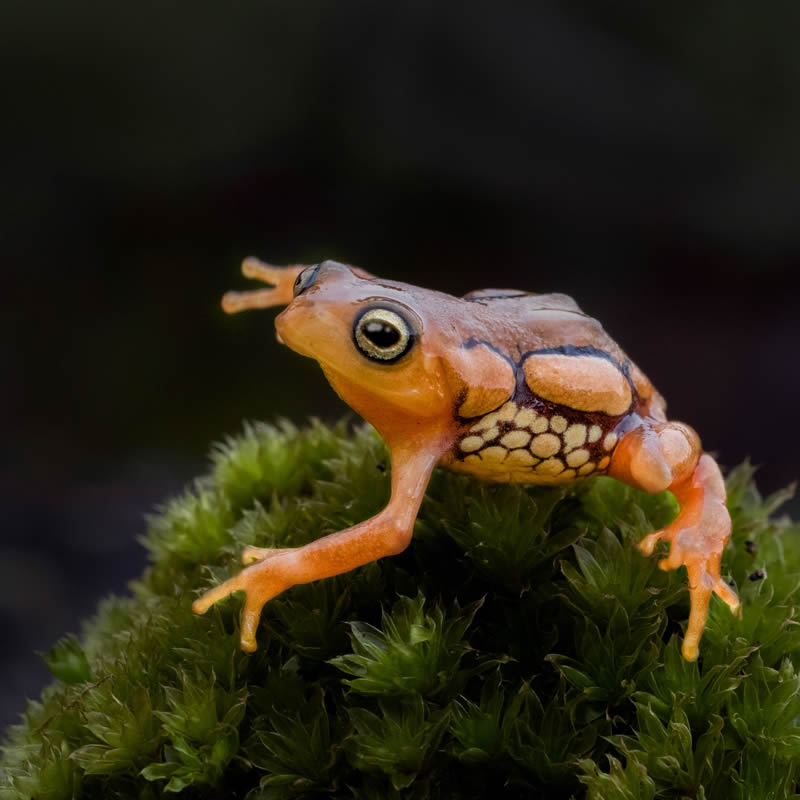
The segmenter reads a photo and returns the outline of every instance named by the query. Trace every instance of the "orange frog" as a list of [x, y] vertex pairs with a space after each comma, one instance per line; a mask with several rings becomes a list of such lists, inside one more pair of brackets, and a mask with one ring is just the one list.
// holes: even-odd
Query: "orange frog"
[[739, 599], [720, 577], [721, 555], [732, 531], [723, 479], [714, 458], [703, 453], [697, 433], [688, 425], [666, 420], [664, 399], [599, 324], [566, 295], [490, 289], [474, 291], [461, 298], [373, 276], [363, 270], [328, 261], [312, 266], [275, 267], [247, 258], [241, 267], [244, 275], [270, 284], [274, 288], [224, 295], [225, 311], [288, 305], [275, 321], [279, 340], [301, 354], [315, 358], [338, 395], [382, 434], [392, 454], [392, 493], [388, 506], [371, 519], [298, 548], [274, 549], [247, 547], [241, 560], [249, 567], [196, 600], [192, 609], [198, 614], [236, 590], [245, 591], [240, 644], [245, 651], [256, 650], [256, 632], [263, 604], [291, 586], [329, 577], [406, 549], [411, 539], [414, 522], [433, 468], [442, 466], [492, 481], [555, 485], [604, 473], [650, 493], [669, 489], [679, 501], [680, 513], [670, 525], [645, 537], [639, 547], [648, 556], [661, 538], [670, 542], [670, 553], [659, 565], [666, 570], [687, 566], [692, 607], [682, 648], [685, 659], [695, 660], [713, 591], [736, 613]]

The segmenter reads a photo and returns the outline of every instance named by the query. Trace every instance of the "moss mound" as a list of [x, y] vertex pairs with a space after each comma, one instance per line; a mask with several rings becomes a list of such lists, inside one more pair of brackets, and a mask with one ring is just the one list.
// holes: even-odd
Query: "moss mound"
[[46, 658], [56, 680], [8, 733], [0, 765], [0, 799], [153, 798], [176, 792], [188, 798], [529, 798], [793, 798], [800, 765], [800, 629], [796, 604], [800, 587], [800, 529], [771, 516], [786, 494], [762, 499], [752, 485], [752, 468], [740, 466], [728, 478], [734, 534], [724, 562], [744, 601], [744, 620], [739, 623], [715, 597], [697, 665], [681, 660], [678, 639], [689, 609], [684, 574], [665, 574], [635, 550], [635, 541], [672, 518], [677, 508], [670, 494], [650, 496], [603, 477], [566, 489], [490, 486], [439, 470], [423, 504], [412, 545], [405, 553], [339, 577], [292, 589], [266, 606], [254, 656], [238, 651], [239, 597], [230, 598], [200, 619], [189, 608], [198, 591], [236, 571], [242, 546], [296, 546], [366, 518], [384, 506], [389, 494], [388, 455], [371, 429], [330, 429], [315, 423], [305, 430], [257, 424], [213, 452], [210, 472], [153, 518], [144, 541], [153, 563], [128, 598], [109, 598], [79, 638], [63, 639]]

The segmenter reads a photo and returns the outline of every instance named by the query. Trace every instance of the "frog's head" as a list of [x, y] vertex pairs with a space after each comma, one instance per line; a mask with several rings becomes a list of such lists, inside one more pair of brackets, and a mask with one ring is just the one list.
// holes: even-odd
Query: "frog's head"
[[297, 275], [294, 285], [294, 297], [275, 322], [279, 339], [295, 351], [318, 361], [332, 386], [349, 405], [380, 429], [394, 417], [426, 419], [447, 414], [452, 407], [452, 398], [438, 353], [432, 345], [438, 334], [436, 320], [425, 314], [437, 293], [403, 284], [378, 279], [334, 261], [326, 261], [318, 265], [309, 266]]
[[318, 361], [332, 386], [350, 406], [386, 436], [395, 433], [404, 438], [415, 431], [424, 438], [432, 427], [442, 431], [460, 418], [478, 417], [496, 408], [511, 397], [517, 380], [512, 362], [494, 345], [513, 329], [514, 316], [483, 316], [481, 304], [398, 282], [379, 279], [362, 270], [331, 261], [311, 266], [275, 267], [250, 258], [241, 265], [244, 275], [270, 284], [273, 288], [226, 294], [221, 305], [228, 312], [287, 305], [275, 321], [279, 340], [294, 350]]

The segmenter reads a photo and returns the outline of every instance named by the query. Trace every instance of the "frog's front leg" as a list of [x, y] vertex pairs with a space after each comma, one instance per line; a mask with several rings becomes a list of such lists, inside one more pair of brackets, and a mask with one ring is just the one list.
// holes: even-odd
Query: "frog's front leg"
[[609, 474], [634, 486], [653, 492], [669, 489], [680, 503], [680, 512], [674, 521], [666, 527], [645, 537], [639, 545], [644, 555], [650, 555], [661, 538], [670, 542], [670, 554], [658, 564], [665, 571], [684, 565], [688, 568], [691, 608], [682, 650], [684, 657], [691, 661], [697, 659], [699, 642], [704, 629], [711, 594], [716, 592], [735, 614], [739, 609], [739, 598], [721, 578], [720, 569], [722, 553], [731, 533], [731, 521], [726, 506], [726, 489], [718, 466], [711, 456], [702, 453], [698, 435], [686, 424], [660, 421], [651, 425], [645, 424], [625, 435], [613, 454]]
[[242, 561], [259, 560], [227, 581], [208, 591], [193, 603], [193, 612], [203, 614], [217, 601], [240, 589], [247, 593], [241, 623], [241, 648], [249, 653], [256, 650], [256, 633], [262, 609], [266, 602], [291, 586], [337, 575], [383, 557], [400, 553], [408, 546], [412, 535], [414, 522], [432, 471], [442, 452], [442, 447], [395, 451], [392, 455], [392, 493], [388, 506], [374, 517], [339, 532], [331, 534], [302, 547], [279, 549], [245, 548]]

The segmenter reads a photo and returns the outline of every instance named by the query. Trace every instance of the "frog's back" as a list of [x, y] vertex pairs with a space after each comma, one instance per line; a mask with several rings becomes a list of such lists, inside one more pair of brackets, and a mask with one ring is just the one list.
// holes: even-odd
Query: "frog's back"
[[[624, 353], [612, 338], [607, 334], [599, 321], [582, 311], [574, 299], [567, 295], [557, 293], [537, 294], [488, 289], [470, 293], [461, 299], [468, 301], [474, 311], [468, 316], [473, 322], [473, 339], [490, 338], [498, 350], [521, 353], [551, 348], [593, 348], [620, 362], [629, 361]], [[483, 338], [480, 331], [486, 332]]]

